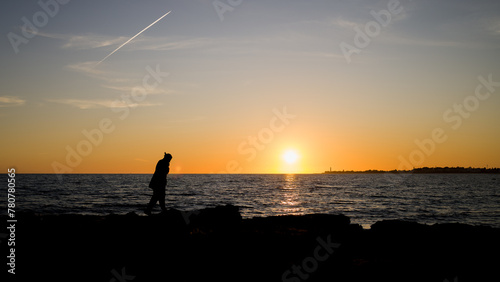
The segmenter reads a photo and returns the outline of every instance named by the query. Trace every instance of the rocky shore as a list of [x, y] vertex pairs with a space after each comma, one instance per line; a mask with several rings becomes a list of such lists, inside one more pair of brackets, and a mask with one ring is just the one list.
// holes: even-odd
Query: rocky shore
[[[19, 281], [135, 281], [366, 281], [437, 281], [499, 281], [500, 275], [497, 270], [500, 265], [500, 229], [483, 226], [473, 226], [461, 224], [436, 224], [432, 226], [403, 221], [387, 221], [377, 222], [368, 229], [350, 223], [350, 219], [343, 215], [328, 215], [322, 214], [242, 219], [237, 207], [228, 205], [191, 212], [172, 210], [162, 215], [144, 216], [135, 214], [99, 216], [71, 215], [39, 215], [28, 213], [18, 214], [16, 228], [16, 245], [15, 276], [3, 271], [7, 278]], [[6, 265], [9, 248], [3, 238], [1, 243], [2, 265]]]

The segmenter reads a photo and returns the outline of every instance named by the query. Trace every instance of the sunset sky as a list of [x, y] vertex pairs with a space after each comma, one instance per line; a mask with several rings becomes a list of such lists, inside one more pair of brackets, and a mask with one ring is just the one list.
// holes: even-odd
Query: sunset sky
[[[349, 1], [284, 1], [225, 0], [159, 1], [72, 1], [40, 0], [44, 7], [35, 1], [5, 1], [1, 4], [0, 79], [0, 162], [2, 171], [14, 166], [18, 173], [151, 173], [164, 152], [173, 154], [171, 173], [315, 173], [327, 170], [408, 169], [424, 166], [449, 166], [500, 167], [500, 1], [415, 0]], [[166, 16], [99, 64], [105, 57], [169, 11]]]

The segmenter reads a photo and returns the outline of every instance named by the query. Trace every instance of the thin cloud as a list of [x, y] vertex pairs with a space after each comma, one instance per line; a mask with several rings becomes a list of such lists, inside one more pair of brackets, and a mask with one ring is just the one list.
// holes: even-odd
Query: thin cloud
[[[214, 39], [206, 38], [194, 38], [188, 39], [184, 38], [160, 37], [150, 37], [141, 35], [141, 37], [134, 40], [133, 44], [127, 47], [130, 51], [168, 51], [189, 49], [206, 47], [206, 46], [214, 44]], [[66, 42], [62, 45], [63, 48], [80, 49], [90, 49], [113, 46], [123, 43], [127, 38], [122, 36], [118, 37], [113, 37], [98, 35], [75, 35], [73, 36], [69, 36], [63, 40]]]
[[346, 20], [341, 17], [338, 17], [338, 18], [331, 21], [330, 24], [341, 28], [345, 28], [351, 30], [361, 25], [361, 23], [359, 23], [352, 21]]
[[119, 83], [130, 82], [131, 79], [125, 78], [123, 74], [101, 69], [95, 68], [94, 67], [97, 62], [95, 61], [90, 61], [86, 62], [82, 62], [74, 64], [68, 65], [65, 67], [73, 71], [78, 72], [90, 77], [108, 82], [109, 83]]
[[126, 37], [121, 36], [119, 37], [114, 37], [95, 35], [77, 35], [66, 38], [66, 43], [62, 46], [63, 48], [82, 49], [92, 49], [110, 46], [118, 44], [126, 40]]
[[136, 44], [132, 49], [134, 50], [157, 51], [167, 51], [189, 49], [206, 47], [209, 45], [213, 45], [215, 40], [208, 38], [203, 38], [183, 39], [161, 38], [145, 38], [140, 44]]
[[495, 35], [500, 35], [500, 19], [496, 18], [487, 18], [482, 20], [482, 25], [484, 29], [485, 30]]
[[21, 106], [25, 104], [26, 100], [21, 99], [17, 97], [11, 96], [0, 96], [0, 107], [12, 107]]
[[162, 104], [144, 103], [133, 103], [129, 104], [119, 100], [107, 100], [97, 99], [93, 100], [73, 99], [53, 99], [51, 100], [46, 100], [49, 102], [67, 105], [78, 108], [84, 110], [90, 109], [107, 108], [134, 108], [141, 107], [158, 106]]
[[436, 40], [423, 38], [419, 38], [398, 36], [388, 36], [384, 39], [386, 43], [402, 45], [413, 46], [437, 47], [450, 48], [450, 47], [457, 48], [484, 48], [487, 47], [483, 44], [475, 42], [462, 41], [446, 40]]
[[49, 33], [40, 31], [35, 33], [29, 30], [26, 31], [41, 37], [56, 39], [63, 41], [63, 45], [60, 47], [67, 49], [74, 49], [81, 50], [92, 49], [110, 46], [119, 44], [128, 38], [123, 36], [118, 37], [114, 36], [109, 36], [93, 34], [76, 35], [68, 34]]
[[[142, 35], [137, 38], [135, 38], [133, 44], [128, 47], [128, 50], [137, 51], [167, 51], [200, 48], [215, 44], [215, 40], [211, 38], [191, 38], [159, 37], [153, 37]], [[66, 49], [84, 50], [108, 47], [121, 45], [124, 41], [128, 40], [128, 37], [122, 36], [110, 36], [95, 34], [78, 34], [80, 35], [37, 32], [37, 36], [60, 40], [64, 42], [60, 47]]]
[[[120, 86], [106, 85], [102, 85], [102, 87], [120, 92], [127, 93], [132, 93], [133, 89], [137, 87], [137, 85], [131, 86]], [[147, 88], [146, 91], [148, 95], [152, 95], [171, 94], [175, 92], [176, 91], [170, 90], [165, 90], [158, 87], [154, 87], [156, 88]]]

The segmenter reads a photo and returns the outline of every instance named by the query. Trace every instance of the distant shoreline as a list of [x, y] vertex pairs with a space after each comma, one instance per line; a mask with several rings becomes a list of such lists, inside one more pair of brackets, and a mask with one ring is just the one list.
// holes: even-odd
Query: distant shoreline
[[322, 174], [358, 174], [381, 173], [423, 173], [430, 174], [453, 173], [475, 173], [500, 174], [500, 168], [476, 168], [468, 167], [470, 168], [460, 167], [431, 167], [433, 168], [426, 167], [421, 168], [415, 168], [412, 170], [393, 170], [389, 171], [381, 170], [376, 170], [354, 171], [355, 170], [347, 171], [344, 170], [340, 171], [326, 171]]

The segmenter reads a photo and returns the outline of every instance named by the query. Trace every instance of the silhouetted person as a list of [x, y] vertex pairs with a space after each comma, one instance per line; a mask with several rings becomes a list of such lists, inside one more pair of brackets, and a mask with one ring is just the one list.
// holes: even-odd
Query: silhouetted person
[[149, 187], [153, 189], [153, 194], [150, 201], [147, 206], [144, 212], [149, 215], [151, 215], [151, 211], [153, 207], [156, 203], [158, 201], [161, 208], [164, 213], [166, 211], [165, 202], [165, 197], [166, 193], [165, 191], [167, 183], [167, 175], [169, 172], [169, 167], [172, 156], [171, 154], [164, 153], [164, 158], [158, 161], [155, 171], [149, 184]]

